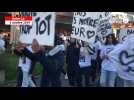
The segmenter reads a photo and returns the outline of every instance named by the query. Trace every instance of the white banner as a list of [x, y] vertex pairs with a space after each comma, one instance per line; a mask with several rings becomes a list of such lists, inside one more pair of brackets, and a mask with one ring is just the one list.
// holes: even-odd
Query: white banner
[[108, 54], [110, 60], [117, 65], [117, 71], [120, 77], [126, 80], [134, 80], [134, 35], [132, 34], [133, 35], [129, 35], [127, 39], [120, 44], [116, 46], [114, 50], [110, 52], [109, 56]]
[[28, 13], [29, 15], [32, 14], [32, 26], [28, 25], [25, 25], [21, 26], [21, 31], [20, 40], [21, 42], [31, 44], [33, 39], [35, 39], [33, 38], [37, 39], [40, 45], [45, 45], [52, 46], [54, 45], [55, 29], [55, 12], [31, 12], [33, 13]]
[[102, 12], [100, 16], [99, 24], [97, 29], [97, 33], [99, 37], [103, 37], [107, 36], [107, 35], [112, 33], [112, 16], [111, 12]]
[[100, 12], [74, 12], [73, 19], [72, 28], [72, 32], [71, 37], [74, 38], [78, 39], [91, 43], [91, 44], [94, 43], [96, 34], [96, 30], [99, 20], [99, 18]]
[[126, 37], [130, 34], [134, 34], [134, 28], [123, 28], [125, 29], [120, 29], [119, 38], [120, 43], [121, 42], [125, 40]]

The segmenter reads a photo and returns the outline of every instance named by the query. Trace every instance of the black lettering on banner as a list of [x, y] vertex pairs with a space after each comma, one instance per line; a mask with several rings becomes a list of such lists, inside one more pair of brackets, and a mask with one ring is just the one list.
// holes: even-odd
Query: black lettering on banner
[[100, 25], [100, 29], [99, 30], [102, 35], [106, 35], [109, 29], [113, 28], [112, 27], [110, 23], [104, 23]]
[[110, 30], [111, 32], [112, 26], [110, 22], [110, 15], [109, 17], [110, 13], [111, 12], [105, 12], [101, 14], [100, 13], [99, 20], [100, 20], [98, 26], [98, 31], [102, 36], [106, 36], [106, 35]]
[[[28, 25], [21, 25], [20, 28], [22, 34], [29, 34], [29, 33], [32, 28], [32, 26]], [[20, 12], [20, 15], [23, 16], [32, 16], [33, 12]]]
[[132, 71], [133, 72], [134, 72], [134, 68], [133, 68], [129, 66], [128, 67], [125, 71], [128, 72]]
[[83, 17], [87, 16], [86, 15], [86, 12], [83, 12]]
[[78, 35], [79, 34], [79, 30], [81, 29], [74, 27], [76, 26], [72, 26], [72, 34]]
[[72, 26], [72, 30], [71, 34], [75, 34], [75, 26]]
[[95, 33], [95, 31], [89, 31], [91, 30], [86, 31], [84, 27], [80, 27], [78, 28], [74, 26], [72, 26], [72, 33], [70, 34], [79, 35], [80, 37], [84, 36], [82, 37], [87, 38], [89, 39], [93, 37], [94, 37]]
[[48, 35], [50, 35], [50, 21], [52, 16], [50, 15], [48, 15], [45, 19], [47, 20], [47, 24], [48, 28], [47, 31], [48, 29]]
[[76, 24], [76, 17], [73, 17], [73, 24]]
[[128, 29], [127, 32], [128, 36], [130, 34], [134, 34], [134, 30], [132, 29]]
[[40, 17], [39, 17], [35, 19], [36, 25], [36, 35], [38, 35], [38, 22], [40, 19]]
[[103, 26], [102, 24], [99, 30], [102, 35], [106, 35], [107, 31], [105, 28], [105, 27], [104, 23]]
[[[41, 34], [45, 33], [46, 29], [48, 33], [49, 36], [50, 34], [50, 25], [51, 15], [49, 15], [45, 17], [45, 19], [40, 21], [40, 17], [38, 17], [35, 19], [36, 25], [36, 34], [37, 36], [39, 32], [40, 36]], [[42, 27], [43, 27], [43, 28], [42, 29]]]
[[110, 13], [111, 12], [105, 12], [105, 17], [107, 17]]
[[[121, 65], [123, 65], [127, 67], [128, 67], [126, 71], [127, 72], [131, 71], [134, 72], [134, 69], [129, 65], [133, 63], [134, 63], [134, 54], [132, 55], [128, 54], [128, 52], [124, 50], [119, 54], [119, 58]], [[128, 59], [132, 58], [133, 59], [127, 62], [126, 63], [124, 59], [123, 58], [123, 57], [127, 59]], [[134, 52], [134, 49], [133, 50]]]
[[[47, 28], [45, 21], [44, 20], [40, 22], [39, 27], [39, 31], [40, 35], [44, 33], [46, 30], [46, 26]], [[44, 25], [44, 29], [41, 30], [41, 26]], [[37, 33], [38, 33], [38, 32], [37, 31]]]
[[85, 30], [84, 27], [81, 27], [80, 30], [80, 38], [82, 34], [83, 36], [84, 37], [85, 37], [84, 32], [85, 34]]
[[102, 14], [101, 15], [100, 13], [99, 20], [102, 19]]
[[87, 37], [88, 39], [92, 38], [95, 34], [95, 31], [87, 31]]
[[76, 12], [74, 13], [75, 17], [77, 15], [84, 17], [86, 16], [86, 12]]
[[22, 34], [29, 34], [31, 29], [32, 29], [32, 26], [28, 25], [23, 25], [22, 27], [21, 25], [21, 30]]
[[93, 47], [93, 48], [88, 45], [87, 48], [89, 54], [93, 55], [95, 52], [95, 47]]
[[97, 26], [99, 23], [99, 19], [95, 19], [94, 22], [94, 27], [98, 27]]
[[87, 18], [82, 19], [84, 18], [80, 18], [79, 23], [79, 25], [87, 25], [95, 28], [97, 26], [99, 19], [92, 19], [91, 17], [87, 17]]
[[[50, 35], [50, 21], [52, 17], [51, 13], [50, 15], [46, 16], [42, 21], [40, 17], [34, 18], [36, 19], [32, 22], [34, 23], [35, 21], [36, 27], [36, 35], [40, 35], [46, 32], [47, 30], [47, 34]], [[31, 29], [32, 29], [32, 26], [30, 25], [22, 25], [21, 28], [21, 33], [25, 34], [29, 34]], [[23, 16], [31, 16], [36, 17], [37, 16], [37, 12], [21, 12], [20, 14]]]

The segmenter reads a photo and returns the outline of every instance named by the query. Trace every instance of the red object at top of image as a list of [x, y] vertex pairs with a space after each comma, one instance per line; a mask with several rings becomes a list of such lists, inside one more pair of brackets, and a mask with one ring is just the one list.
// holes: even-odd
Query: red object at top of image
[[5, 18], [4, 16], [5, 20], [30, 20], [31, 21], [32, 20], [32, 16], [5, 16]]

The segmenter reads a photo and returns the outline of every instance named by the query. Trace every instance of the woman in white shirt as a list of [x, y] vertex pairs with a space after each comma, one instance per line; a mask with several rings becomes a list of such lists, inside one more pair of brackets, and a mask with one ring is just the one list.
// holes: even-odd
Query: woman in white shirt
[[114, 34], [108, 34], [110, 35], [106, 36], [106, 40], [105, 45], [103, 45], [101, 49], [101, 53], [100, 56], [102, 60], [102, 65], [101, 63], [102, 68], [101, 69], [100, 84], [102, 87], [114, 87], [115, 86], [115, 82], [117, 75], [116, 71], [116, 67], [115, 66], [117, 65], [113, 65], [115, 64], [111, 62], [107, 56], [114, 48], [114, 44], [116, 44], [113, 42], [116, 42], [114, 36]]
[[84, 42], [82, 42], [82, 47], [80, 49], [80, 56], [79, 61], [80, 71], [80, 75], [81, 87], [82, 85], [82, 75], [84, 75], [85, 81], [85, 86], [90, 86], [90, 81], [92, 69], [91, 64], [91, 58], [90, 51], [88, 47], [88, 43]]

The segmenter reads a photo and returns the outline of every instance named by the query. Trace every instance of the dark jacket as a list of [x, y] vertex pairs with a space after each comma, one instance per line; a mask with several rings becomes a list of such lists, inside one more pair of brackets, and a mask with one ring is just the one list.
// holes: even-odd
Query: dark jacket
[[[31, 66], [30, 67], [29, 74], [32, 74], [33, 71], [36, 63], [36, 61], [31, 60]], [[24, 56], [23, 53], [18, 52], [15, 48], [14, 52], [17, 56], [22, 57]]]
[[46, 56], [45, 52], [32, 53], [28, 50], [26, 48], [23, 50], [23, 54], [29, 58], [34, 61], [40, 62], [42, 64], [44, 69], [49, 70], [56, 70], [60, 67], [59, 63], [61, 62], [59, 61], [57, 62], [58, 59], [61, 59], [59, 56], [60, 53], [63, 54], [61, 53], [63, 52], [58, 52], [56, 55], [52, 56]]
[[67, 65], [76, 66], [80, 65], [79, 64], [79, 58], [80, 52], [80, 48], [76, 48], [75, 46], [71, 45], [67, 47], [66, 56], [66, 61]]

